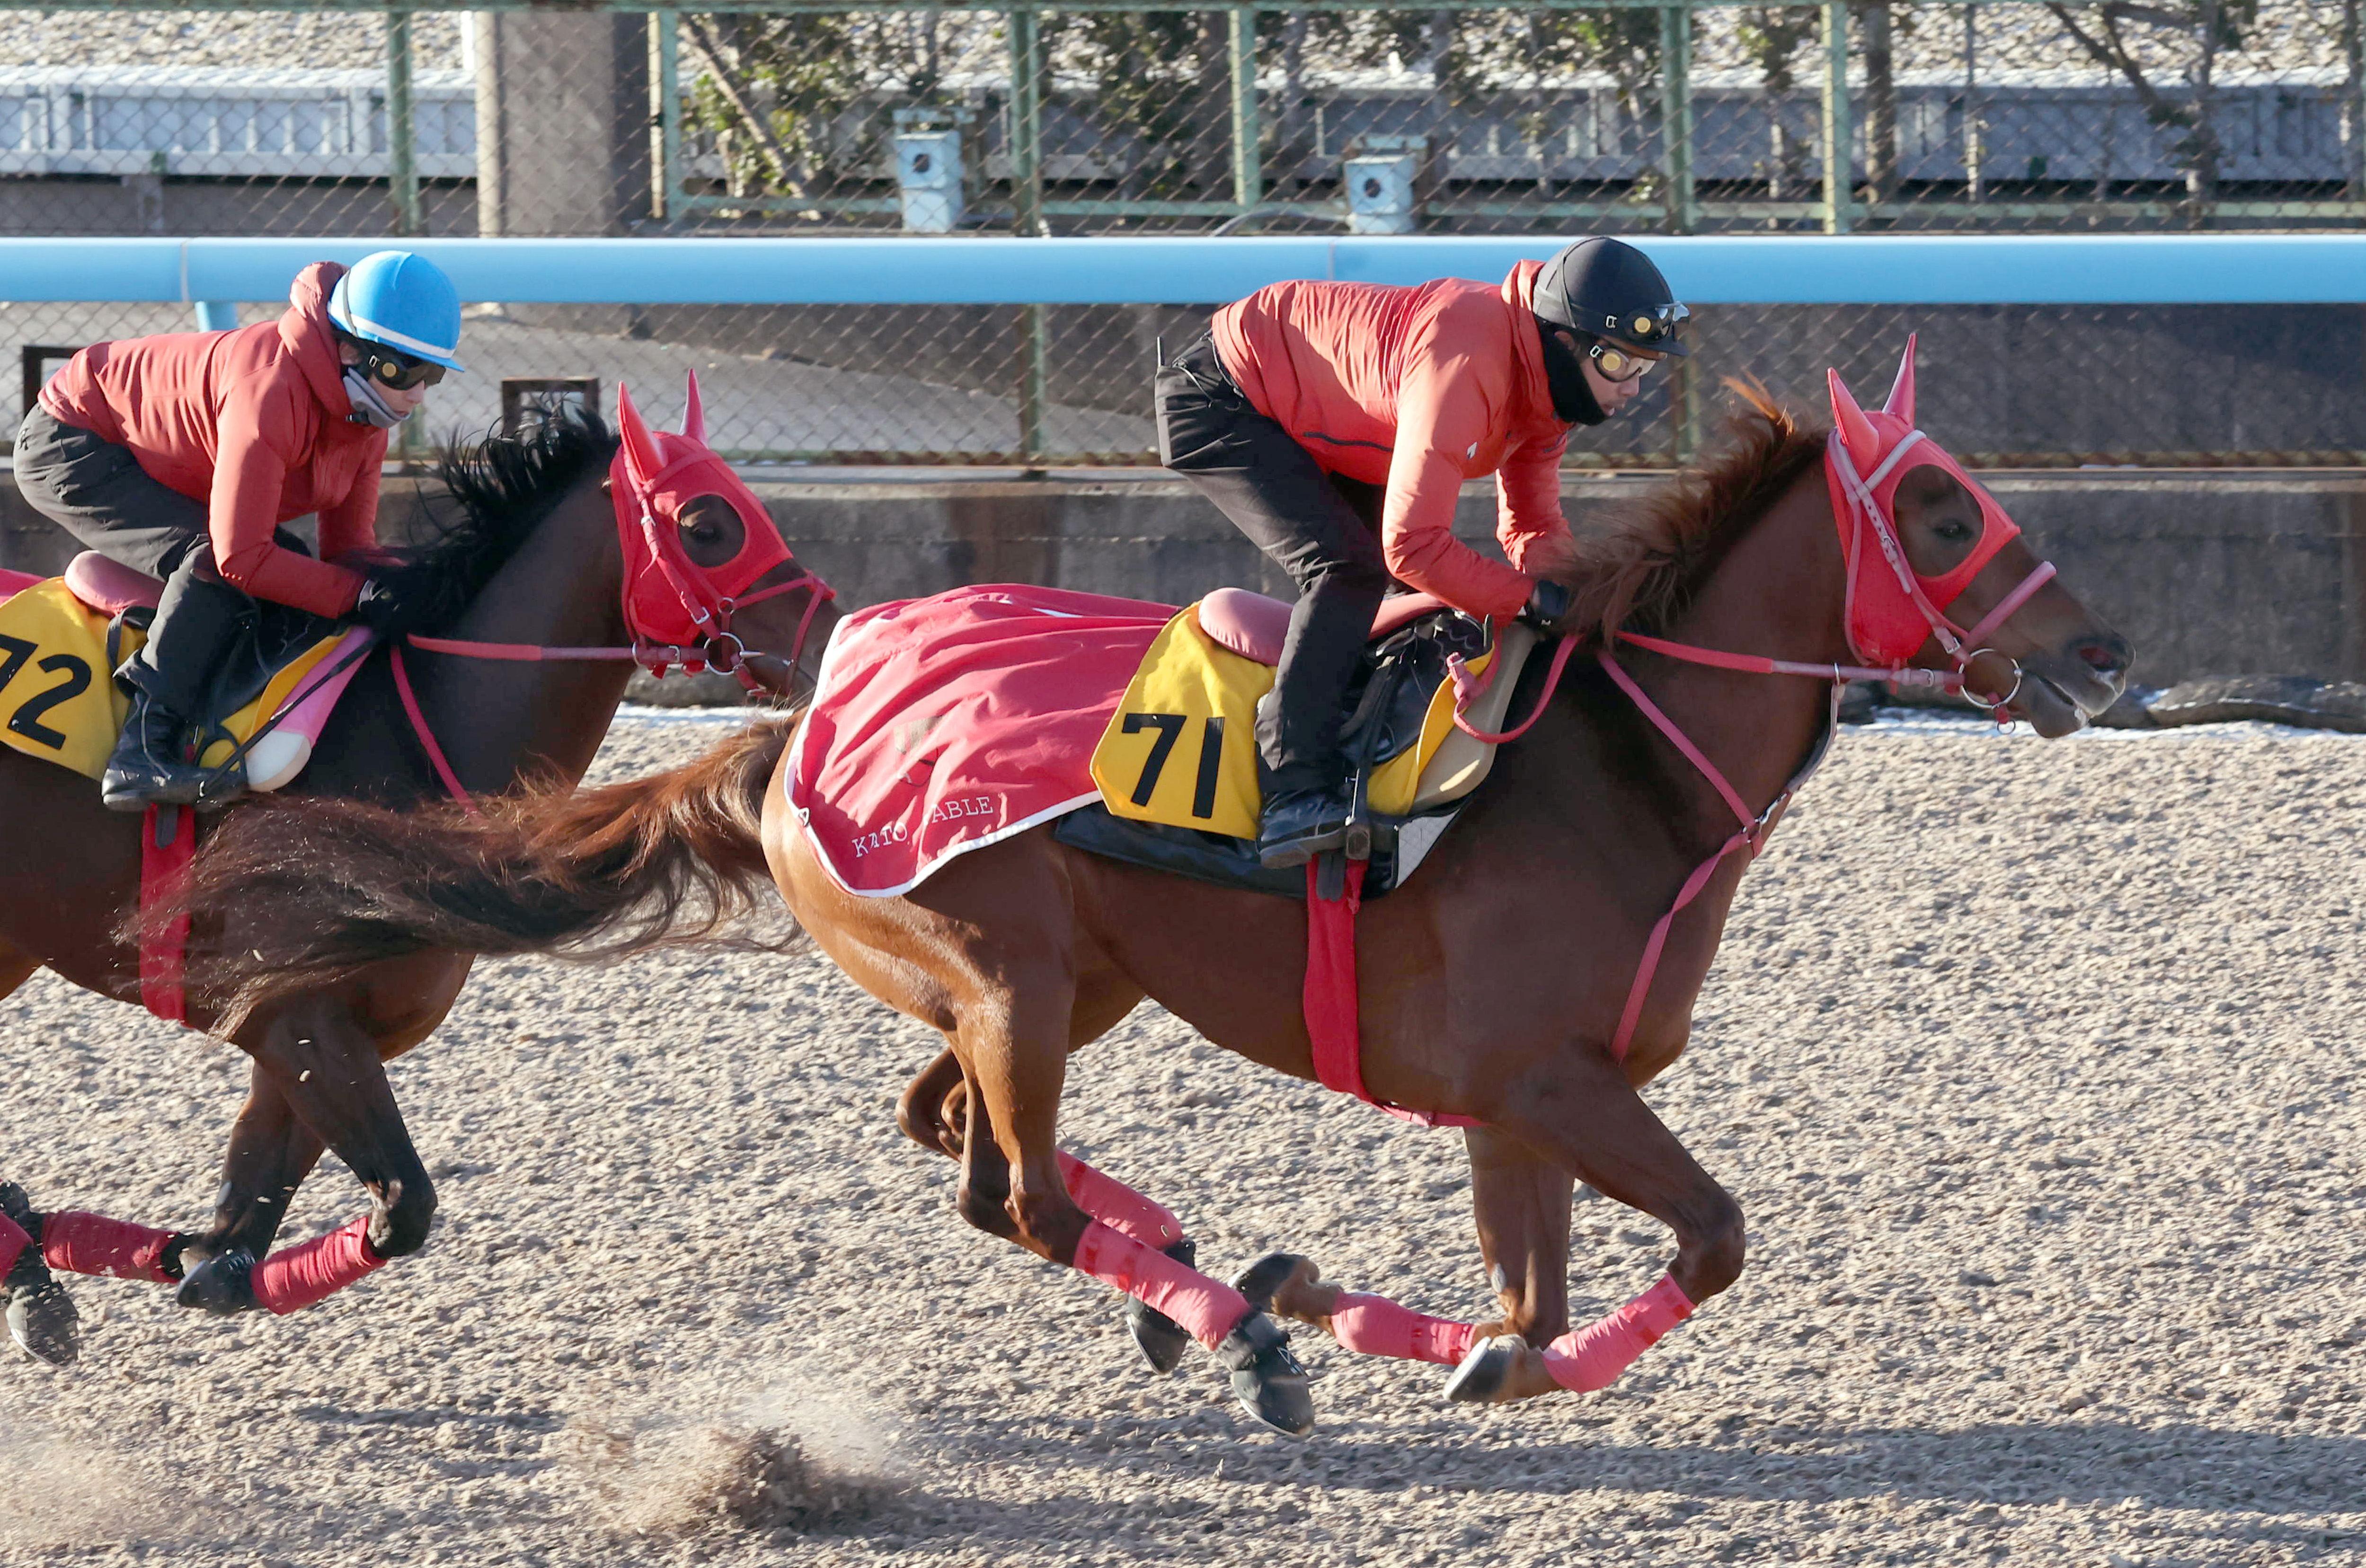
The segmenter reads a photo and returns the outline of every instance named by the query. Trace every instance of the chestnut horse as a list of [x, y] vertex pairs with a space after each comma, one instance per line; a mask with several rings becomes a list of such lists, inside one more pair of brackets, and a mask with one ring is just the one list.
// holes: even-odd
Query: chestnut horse
[[[673, 579], [715, 603], [715, 568], [744, 558], [748, 570], [727, 586], [752, 606], [709, 652], [724, 668], [739, 647], [774, 651], [745, 659], [749, 679], [785, 696], [798, 644], [828, 591], [796, 565], [751, 497], [691, 496], [650, 512], [637, 479], [711, 451], [689, 435], [648, 433], [620, 393], [625, 449], [595, 414], [557, 412], [441, 459], [440, 478], [459, 515], [410, 564], [439, 633], [485, 644], [467, 651], [421, 640], [398, 671], [377, 652], [356, 675], [289, 796], [365, 798], [389, 807], [512, 788], [524, 778], [562, 792], [588, 767], [620, 702], [635, 660], [660, 666], [673, 652], [644, 638], [628, 582], [657, 575], [651, 556], [672, 557]], [[226, 1314], [262, 1305], [281, 1311], [424, 1243], [436, 1200], [383, 1068], [426, 1037], [453, 1004], [473, 961], [468, 951], [416, 948], [326, 985], [294, 987], [227, 1033], [253, 1059], [250, 1095], [232, 1129], [213, 1223], [197, 1233], [171, 1234], [84, 1214], [26, 1215], [53, 1266], [177, 1281], [180, 1303]], [[15, 751], [0, 751], [0, 817], [10, 823], [0, 874], [0, 995], [45, 968], [102, 996], [136, 1002], [141, 982], [135, 949], [122, 935], [140, 906], [141, 821], [103, 809], [94, 781]], [[261, 1268], [295, 1189], [331, 1148], [370, 1192], [372, 1214], [345, 1233], [340, 1260], [315, 1258], [291, 1281]], [[72, 1304], [44, 1282], [43, 1343], [25, 1348], [63, 1361], [76, 1350]], [[191, 1023], [220, 1027], [201, 967], [190, 976]], [[222, 814], [218, 832], [275, 803], [262, 796]], [[768, 596], [759, 583], [809, 590]]]
[[[1667, 1327], [1734, 1282], [1744, 1263], [1741, 1210], [1653, 1114], [1639, 1092], [1677, 1058], [1749, 853], [1732, 854], [1737, 807], [1765, 815], [1828, 738], [1835, 678], [1863, 643], [1844, 623], [1858, 599], [1836, 521], [1826, 436], [1757, 396], [1704, 471], [1576, 549], [1563, 573], [1594, 629], [1550, 693], [1535, 659], [1515, 711], [1542, 708], [1414, 878], [1360, 915], [1362, 1075], [1380, 1101], [1465, 1118], [1480, 1248], [1502, 1302], [1498, 1322], [1456, 1325], [1322, 1283], [1304, 1260], [1277, 1254], [1229, 1287], [1193, 1271], [1173, 1217], [1057, 1148], [1057, 1112], [1070, 1057], [1151, 996], [1220, 1046], [1300, 1080], [1316, 1076], [1301, 1000], [1310, 923], [1301, 904], [1094, 857], [1036, 828], [954, 858], [900, 897], [853, 897], [819, 865], [785, 799], [791, 723], [755, 726], [685, 768], [574, 796], [517, 797], [492, 821], [303, 804], [220, 836], [198, 869], [199, 905], [228, 919], [224, 978], [251, 1006], [417, 946], [508, 952], [646, 947], [662, 937], [637, 886], [607, 884], [599, 868], [625, 862], [680, 899], [692, 879], [727, 901], [772, 881], [809, 938], [877, 999], [944, 1034], [947, 1052], [906, 1092], [900, 1120], [909, 1136], [960, 1160], [958, 1211], [971, 1223], [1122, 1288], [1218, 1352], [1252, 1414], [1286, 1431], [1312, 1428], [1312, 1402], [1265, 1307], [1326, 1327], [1347, 1348], [1459, 1365], [1450, 1395], [1499, 1401], [1606, 1383]], [[1855, 566], [1939, 585], [1987, 637], [1980, 659], [1936, 609], [1898, 662], [1983, 669], [1977, 689], [2048, 737], [2075, 732], [2122, 691], [2129, 648], [2034, 561], [2008, 520], [1933, 447], [1880, 472], [1865, 454], [1911, 428], [1910, 370], [1880, 421], [1847, 405], [1842, 420], [1903, 557], [1861, 551]], [[1570, 1334], [1566, 1277], [1572, 1190], [1578, 1181], [1667, 1225], [1676, 1243], [1668, 1278], [1618, 1312]], [[1682, 644], [1811, 665], [1773, 676], [1686, 658]], [[1636, 985], [1656, 930], [1689, 881], [1696, 894], [1667, 926], [1650, 980]], [[1615, 646], [1637, 689], [1670, 721], [1651, 722], [1605, 657]]]

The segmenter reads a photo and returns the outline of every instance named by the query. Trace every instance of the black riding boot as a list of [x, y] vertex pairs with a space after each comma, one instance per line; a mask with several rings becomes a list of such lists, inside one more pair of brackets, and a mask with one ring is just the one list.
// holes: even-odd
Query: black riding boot
[[132, 699], [130, 718], [102, 778], [102, 800], [108, 809], [136, 812], [152, 804], [195, 804], [202, 792], [208, 806], [242, 793], [243, 778], [213, 778], [194, 760], [189, 728], [206, 718], [213, 678], [228, 653], [253, 633], [254, 600], [213, 574], [210, 550], [201, 546], [183, 560], [167, 581], [144, 645], [117, 671], [116, 678]]
[[1360, 659], [1381, 593], [1333, 577], [1318, 581], [1295, 605], [1271, 692], [1259, 706], [1257, 726], [1260, 755], [1266, 765], [1258, 848], [1260, 862], [1268, 868], [1296, 867], [1341, 844], [1350, 809], [1339, 740], [1346, 695]]

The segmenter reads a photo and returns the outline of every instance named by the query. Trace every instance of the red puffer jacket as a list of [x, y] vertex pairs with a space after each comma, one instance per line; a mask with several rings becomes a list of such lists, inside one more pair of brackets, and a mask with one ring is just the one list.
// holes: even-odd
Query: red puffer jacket
[[[290, 308], [280, 319], [228, 331], [160, 335], [93, 345], [78, 353], [41, 389], [40, 404], [56, 418], [129, 449], [148, 474], [175, 491], [207, 503], [217, 568], [224, 578], [254, 596], [333, 617], [350, 611], [364, 579], [335, 558], [374, 546], [380, 471], [389, 432], [355, 421], [325, 305], [343, 266], [322, 262], [305, 268], [290, 289]], [[276, 525], [307, 513], [319, 513], [321, 561], [284, 548], [273, 541]]]
[[[1322, 282], [1273, 285], [1219, 311], [1213, 322], [1218, 355], [1253, 405], [1279, 422], [1329, 471], [1386, 487], [1381, 543], [1392, 576], [1473, 613], [1506, 621], [1520, 610], [1533, 584], [1517, 566], [1538, 543], [1569, 533], [1560, 501], [1558, 466], [1570, 430], [1553, 412], [1531, 301], [1539, 263], [1523, 261], [1499, 286], [1452, 278], [1410, 287]], [[1499, 538], [1513, 566], [1488, 559], [1452, 537], [1452, 521], [1460, 484], [1489, 473], [1497, 476]]]

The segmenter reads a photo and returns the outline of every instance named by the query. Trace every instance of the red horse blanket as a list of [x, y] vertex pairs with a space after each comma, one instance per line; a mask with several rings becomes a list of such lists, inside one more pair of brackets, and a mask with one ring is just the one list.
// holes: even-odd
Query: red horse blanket
[[813, 703], [798, 732], [787, 797], [819, 862], [850, 893], [883, 897], [905, 893], [952, 857], [988, 845], [1100, 799], [1088, 763], [1111, 711], [1153, 641], [1176, 612], [1172, 606], [1028, 586], [986, 585], [863, 609], [840, 622], [827, 649]]

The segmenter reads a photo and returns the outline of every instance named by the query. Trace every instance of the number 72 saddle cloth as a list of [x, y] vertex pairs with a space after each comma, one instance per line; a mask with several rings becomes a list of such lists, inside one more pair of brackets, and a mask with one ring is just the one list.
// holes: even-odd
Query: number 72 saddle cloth
[[[0, 744], [98, 779], [129, 712], [129, 700], [113, 680], [113, 670], [144, 643], [147, 613], [162, 583], [93, 554], [78, 556], [61, 578], [0, 571]], [[366, 629], [355, 627], [295, 636], [253, 673], [199, 760], [215, 767], [245, 746], [249, 790], [276, 790], [300, 772], [325, 720], [372, 637]]]
[[[1303, 897], [1301, 871], [1263, 872], [1254, 856], [1258, 807], [1255, 705], [1269, 689], [1289, 606], [1230, 588], [1186, 608], [1018, 585], [986, 585], [869, 608], [846, 618], [834, 634], [793, 752], [787, 799], [816, 857], [841, 888], [862, 896], [895, 896], [917, 885], [947, 859], [1055, 819], [1063, 840], [1093, 852], [1214, 881]], [[1455, 725], [1458, 701], [1473, 730], [1497, 722], [1534, 636], [1517, 626], [1493, 639], [1486, 627], [1422, 595], [1390, 600], [1351, 700], [1346, 749], [1359, 763], [1376, 831], [1365, 896], [1375, 896], [1409, 873], [1489, 767], [1493, 749]]]

